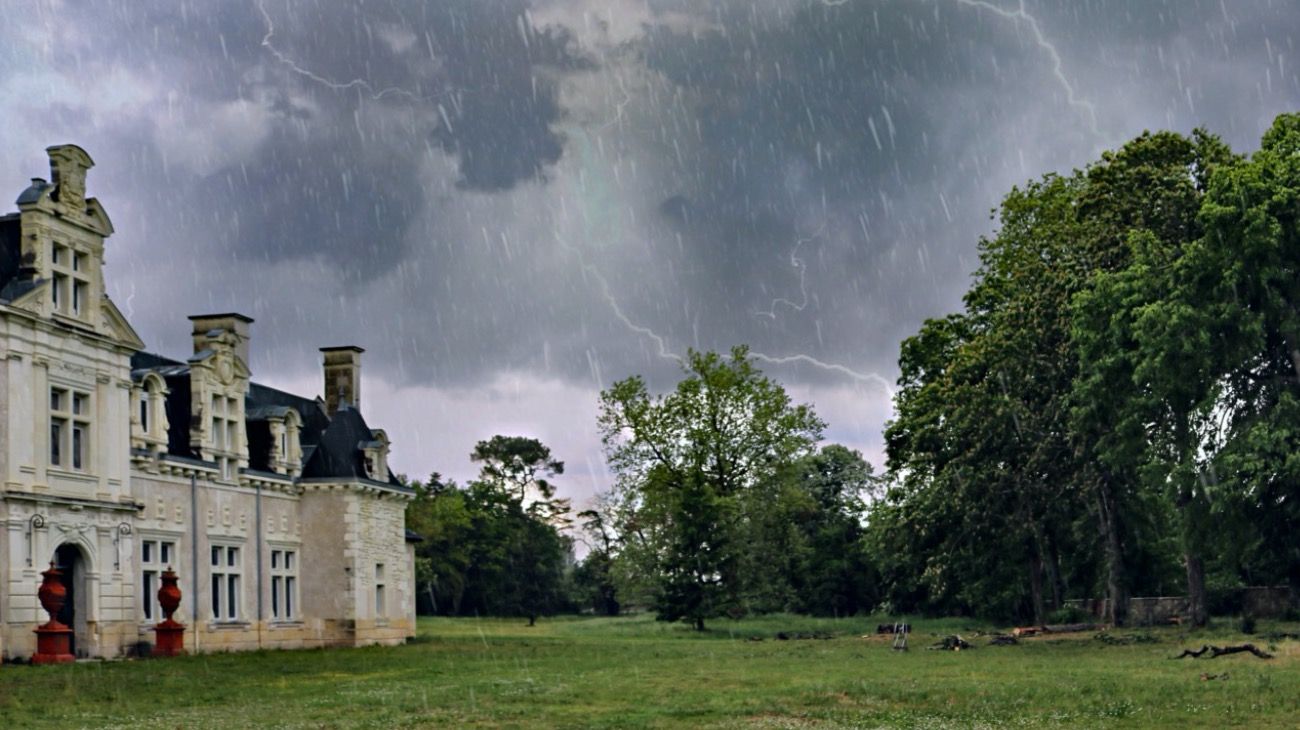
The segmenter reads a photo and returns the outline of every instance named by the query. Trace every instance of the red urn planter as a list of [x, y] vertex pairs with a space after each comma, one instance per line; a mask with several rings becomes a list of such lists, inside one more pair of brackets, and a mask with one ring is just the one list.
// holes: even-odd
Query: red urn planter
[[183, 646], [183, 634], [186, 627], [172, 618], [180, 603], [181, 592], [177, 584], [178, 576], [169, 568], [160, 575], [161, 585], [157, 593], [157, 597], [165, 618], [154, 627], [156, 634], [156, 643], [152, 652], [152, 656], [174, 656], [185, 653]]
[[43, 608], [50, 616], [49, 621], [35, 629], [37, 636], [37, 652], [32, 658], [32, 664], [45, 664], [71, 662], [76, 658], [70, 652], [73, 630], [56, 619], [66, 600], [67, 590], [61, 581], [62, 574], [51, 561], [49, 569], [42, 572], [43, 580], [38, 592], [38, 598]]

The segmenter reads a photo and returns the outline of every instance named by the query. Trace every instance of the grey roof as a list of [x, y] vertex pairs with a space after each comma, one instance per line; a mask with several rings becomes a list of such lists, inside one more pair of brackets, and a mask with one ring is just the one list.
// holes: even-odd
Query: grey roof
[[261, 407], [247, 408], [245, 413], [246, 419], [250, 421], [257, 420], [265, 420], [269, 418], [282, 418], [288, 415], [288, 413], [294, 409], [288, 406], [259, 406]]
[[34, 178], [31, 185], [22, 192], [17, 199], [15, 204], [21, 205], [38, 202], [42, 195], [48, 190], [54, 187], [54, 185], [38, 178]]
[[[249, 472], [271, 472], [269, 456], [272, 445], [267, 418], [286, 416], [290, 410], [297, 410], [302, 422], [299, 437], [304, 479], [342, 479], [359, 481], [397, 489], [404, 489], [390, 472], [378, 481], [371, 479], [365, 469], [364, 444], [375, 443], [372, 432], [359, 411], [347, 405], [340, 408], [333, 418], [327, 417], [320, 399], [307, 398], [256, 383], [251, 383], [245, 398], [246, 432], [249, 444]], [[166, 380], [169, 391], [165, 405], [169, 423], [168, 455], [193, 461], [197, 456], [189, 446], [189, 427], [192, 417], [191, 408], [190, 365], [152, 353], [140, 352], [132, 356], [132, 379], [138, 381], [149, 373], [156, 373]], [[204, 350], [190, 358], [188, 362], [201, 362], [211, 351]]]
[[35, 277], [35, 271], [22, 265], [21, 222], [19, 214], [0, 215], [0, 300], [13, 301], [39, 286], [43, 282]]

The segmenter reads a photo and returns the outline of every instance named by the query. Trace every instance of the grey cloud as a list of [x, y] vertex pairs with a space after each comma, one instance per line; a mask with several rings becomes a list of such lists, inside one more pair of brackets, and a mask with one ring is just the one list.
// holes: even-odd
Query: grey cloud
[[[637, 326], [655, 331], [673, 352], [746, 343], [771, 356], [803, 354], [862, 372], [893, 374], [898, 342], [923, 320], [958, 307], [991, 209], [1011, 185], [1050, 170], [1068, 170], [1146, 128], [1207, 126], [1248, 150], [1273, 114], [1300, 106], [1295, 43], [1300, 21], [1284, 2], [1026, 2], [1077, 98], [1095, 106], [1099, 133], [1068, 95], [1028, 22], [957, 0], [853, 0], [833, 7], [815, 0], [391, 0], [356, 3], [44, 3], [0, 27], [0, 97], [11, 124], [0, 165], [15, 194], [40, 169], [43, 146], [69, 140], [84, 145], [99, 163], [89, 182], [118, 225], [108, 252], [110, 290], [154, 348], [175, 354], [188, 348], [183, 315], [201, 309], [240, 309], [255, 317], [254, 370], [263, 378], [314, 371], [315, 346], [353, 340], [368, 347], [367, 371], [399, 387], [454, 388], [458, 403], [505, 371], [568, 384], [566, 398], [637, 371], [664, 386], [677, 368]], [[771, 365], [773, 374], [814, 394], [858, 389], [873, 425], [846, 426], [836, 436], [871, 443], [882, 411], [879, 388], [807, 364]], [[438, 438], [457, 438], [452, 415], [427, 420]]]

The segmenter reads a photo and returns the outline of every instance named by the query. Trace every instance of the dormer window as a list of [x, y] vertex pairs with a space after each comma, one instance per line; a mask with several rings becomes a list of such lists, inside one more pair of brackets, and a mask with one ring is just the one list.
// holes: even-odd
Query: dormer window
[[87, 255], [58, 242], [54, 242], [51, 253], [51, 299], [54, 311], [72, 317], [83, 318], [89, 308], [90, 281], [87, 277], [88, 266]]
[[384, 431], [379, 429], [371, 431], [371, 440], [359, 444], [363, 457], [363, 464], [367, 478], [384, 482], [388, 481], [388, 473], [387, 460], [390, 443]]
[[167, 392], [165, 381], [156, 373], [146, 373], [133, 391], [132, 432], [132, 447], [154, 451], [164, 448], [166, 444], [168, 427], [165, 410], [165, 400]]
[[243, 416], [238, 399], [224, 395], [214, 394], [211, 398], [211, 416], [210, 433], [212, 448], [211, 458], [219, 464], [223, 481], [233, 481], [237, 474], [240, 456], [240, 422]]
[[271, 437], [271, 470], [293, 477], [299, 474], [301, 467], [301, 457], [300, 440], [301, 418], [298, 412], [291, 408], [276, 409], [268, 418]]

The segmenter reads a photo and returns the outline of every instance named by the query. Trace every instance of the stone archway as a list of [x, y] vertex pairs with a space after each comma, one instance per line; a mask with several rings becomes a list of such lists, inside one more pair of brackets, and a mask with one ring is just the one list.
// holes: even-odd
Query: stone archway
[[61, 580], [67, 592], [67, 596], [63, 608], [57, 617], [59, 621], [73, 630], [70, 653], [79, 658], [87, 656], [87, 649], [90, 644], [88, 635], [89, 599], [89, 562], [80, 546], [75, 543], [64, 543], [56, 549], [53, 562], [62, 573]]

